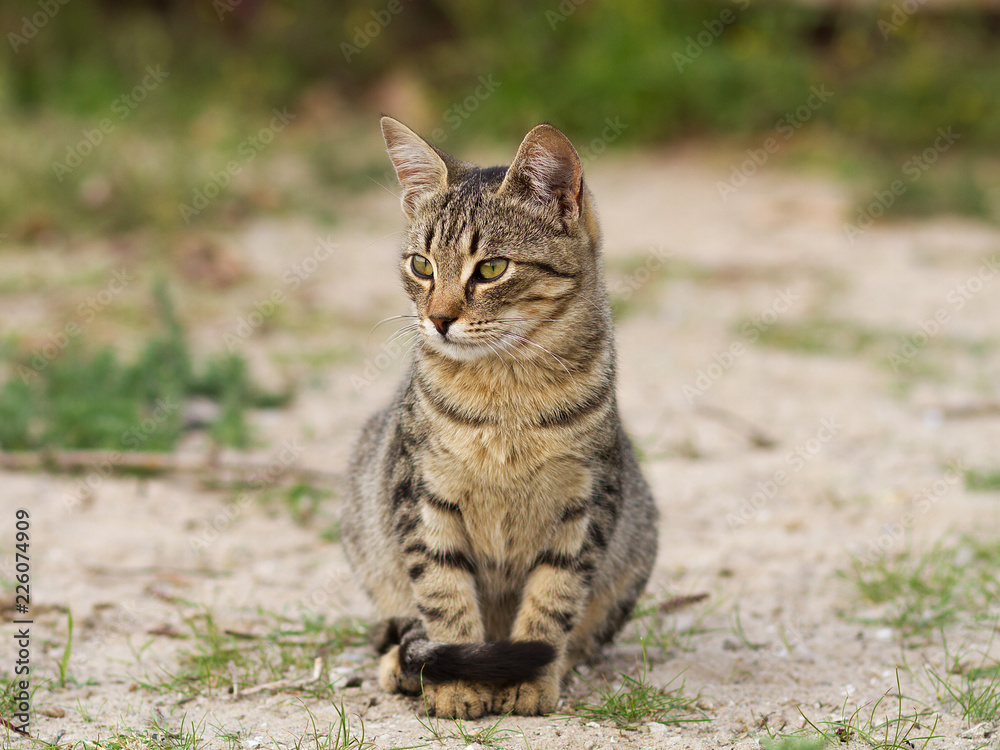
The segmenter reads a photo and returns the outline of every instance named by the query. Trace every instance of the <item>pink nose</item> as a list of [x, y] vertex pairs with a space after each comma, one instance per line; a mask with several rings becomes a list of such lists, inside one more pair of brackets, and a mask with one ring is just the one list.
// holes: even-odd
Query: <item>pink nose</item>
[[429, 318], [438, 331], [442, 336], [446, 336], [449, 326], [457, 319], [454, 317], [446, 317], [432, 316]]

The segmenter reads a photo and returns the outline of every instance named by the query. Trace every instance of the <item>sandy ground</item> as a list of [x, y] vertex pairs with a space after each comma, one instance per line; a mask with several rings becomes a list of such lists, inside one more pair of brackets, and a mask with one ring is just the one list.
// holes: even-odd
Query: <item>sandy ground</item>
[[[723, 201], [717, 187], [739, 156], [675, 152], [590, 164], [588, 175], [602, 216], [608, 279], [619, 309], [620, 405], [661, 508], [660, 553], [649, 589], [652, 602], [704, 592], [708, 600], [662, 618], [665, 631], [686, 634], [665, 653], [650, 647], [648, 681], [698, 695], [705, 722], [621, 730], [608, 721], [574, 717], [506, 718], [499, 746], [537, 748], [754, 748], [771, 732], [790, 732], [864, 708], [896, 689], [897, 669], [904, 694], [939, 715], [931, 748], [998, 747], [993, 725], [971, 727], [929, 687], [922, 666], [942, 667], [943, 653], [938, 637], [902, 645], [899, 632], [858, 619], [867, 612], [850, 584], [835, 573], [849, 568], [852, 554], [878, 556], [966, 532], [989, 536], [1000, 529], [1000, 495], [967, 491], [951, 466], [996, 469], [1000, 430], [1000, 275], [987, 262], [1000, 259], [1000, 231], [973, 223], [944, 218], [900, 224], [881, 219], [850, 243], [847, 194], [831, 182], [763, 170]], [[355, 729], [380, 748], [468, 744], [444, 721], [434, 739], [416, 702], [377, 691], [374, 656], [361, 646], [328, 657], [323, 673], [336, 681], [335, 702], [286, 687], [233, 697], [221, 689], [190, 696], [143, 687], [177, 671], [180, 652], [194, 648], [184, 619], [209, 611], [219, 627], [252, 634], [265, 631], [270, 615], [369, 618], [371, 610], [352, 580], [339, 544], [321, 537], [337, 515], [337, 481], [363, 419], [388, 399], [406, 362], [402, 356], [379, 356], [393, 325], [367, 333], [380, 318], [407, 311], [393, 265], [402, 218], [395, 197], [377, 189], [344, 205], [345, 222], [327, 231], [300, 219], [256, 223], [224, 241], [247, 279], [223, 292], [182, 295], [182, 311], [197, 347], [216, 350], [275, 289], [288, 294], [284, 313], [239, 342], [265, 380], [299, 382], [297, 400], [284, 411], [258, 414], [258, 462], [333, 473], [315, 482], [334, 491], [311, 523], [298, 523], [279, 506], [186, 476], [90, 478], [97, 487], [83, 492], [88, 476], [0, 472], [4, 578], [11, 578], [13, 519], [17, 507], [31, 514], [33, 735], [49, 742], [103, 741], [134, 731], [126, 747], [168, 747], [172, 741], [137, 738], [152, 725], [196, 727], [204, 748], [320, 748], [341, 699]], [[780, 328], [836, 320], [840, 337], [867, 331], [869, 344], [819, 351], [763, 345]], [[634, 676], [641, 653], [632, 627], [598, 667], [572, 679], [561, 710], [623, 671]], [[13, 330], [45, 332], [62, 323], [44, 296], [29, 291], [0, 302], [0, 311]], [[23, 252], [8, 248], [4, 262], [60, 269], [60, 249]], [[67, 637], [67, 610], [75, 623], [66, 687], [54, 684]], [[903, 340], [939, 314], [939, 332], [903, 353]], [[954, 633], [968, 648], [986, 648], [992, 634], [989, 627]], [[88, 256], [109, 274], [117, 260], [98, 247]], [[2, 671], [13, 672], [14, 648], [3, 647]], [[43, 746], [9, 734], [4, 747]], [[205, 443], [195, 434], [183, 449], [197, 455]], [[287, 272], [316, 267], [293, 286]], [[877, 716], [895, 715], [891, 698], [878, 707]], [[317, 250], [321, 237], [338, 245], [330, 254]], [[468, 722], [471, 734], [494, 721]], [[2, 631], [10, 644], [10, 609]], [[308, 678], [308, 668], [282, 677]]]

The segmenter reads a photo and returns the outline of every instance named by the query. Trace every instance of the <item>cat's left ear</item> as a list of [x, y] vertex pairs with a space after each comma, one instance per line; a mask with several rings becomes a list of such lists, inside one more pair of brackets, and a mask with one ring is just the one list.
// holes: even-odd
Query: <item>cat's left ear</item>
[[391, 117], [383, 116], [381, 120], [381, 127], [389, 156], [403, 190], [402, 205], [405, 214], [412, 219], [415, 214], [416, 205], [423, 198], [445, 189], [448, 182], [448, 167], [438, 151], [406, 126]]
[[499, 190], [500, 193], [509, 192], [521, 195], [530, 202], [545, 206], [555, 203], [564, 222], [579, 219], [582, 210], [583, 192], [582, 165], [578, 154], [568, 138], [559, 130], [547, 123], [535, 127], [524, 138]]

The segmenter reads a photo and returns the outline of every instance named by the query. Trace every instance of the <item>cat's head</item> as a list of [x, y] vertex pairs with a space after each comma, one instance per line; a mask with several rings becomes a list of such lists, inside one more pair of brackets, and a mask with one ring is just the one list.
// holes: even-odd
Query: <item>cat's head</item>
[[402, 208], [409, 222], [402, 247], [401, 272], [405, 290], [414, 303], [424, 344], [450, 359], [467, 361], [488, 358], [546, 359], [546, 353], [596, 309], [600, 318], [604, 294], [599, 272], [599, 231], [577, 152], [565, 135], [550, 125], [538, 125], [525, 136], [510, 167], [481, 168], [457, 160], [428, 143], [395, 119], [383, 116], [381, 124], [388, 152], [402, 187]]

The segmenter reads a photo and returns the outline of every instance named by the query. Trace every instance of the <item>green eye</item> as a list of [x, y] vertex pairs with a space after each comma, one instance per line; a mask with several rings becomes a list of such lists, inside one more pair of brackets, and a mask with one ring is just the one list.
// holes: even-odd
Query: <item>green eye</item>
[[476, 269], [481, 278], [488, 280], [492, 280], [502, 275], [508, 266], [508, 261], [505, 259], [492, 259], [481, 262]]
[[413, 255], [411, 262], [412, 269], [417, 276], [424, 278], [431, 278], [433, 275], [433, 268], [429, 259], [421, 255]]

